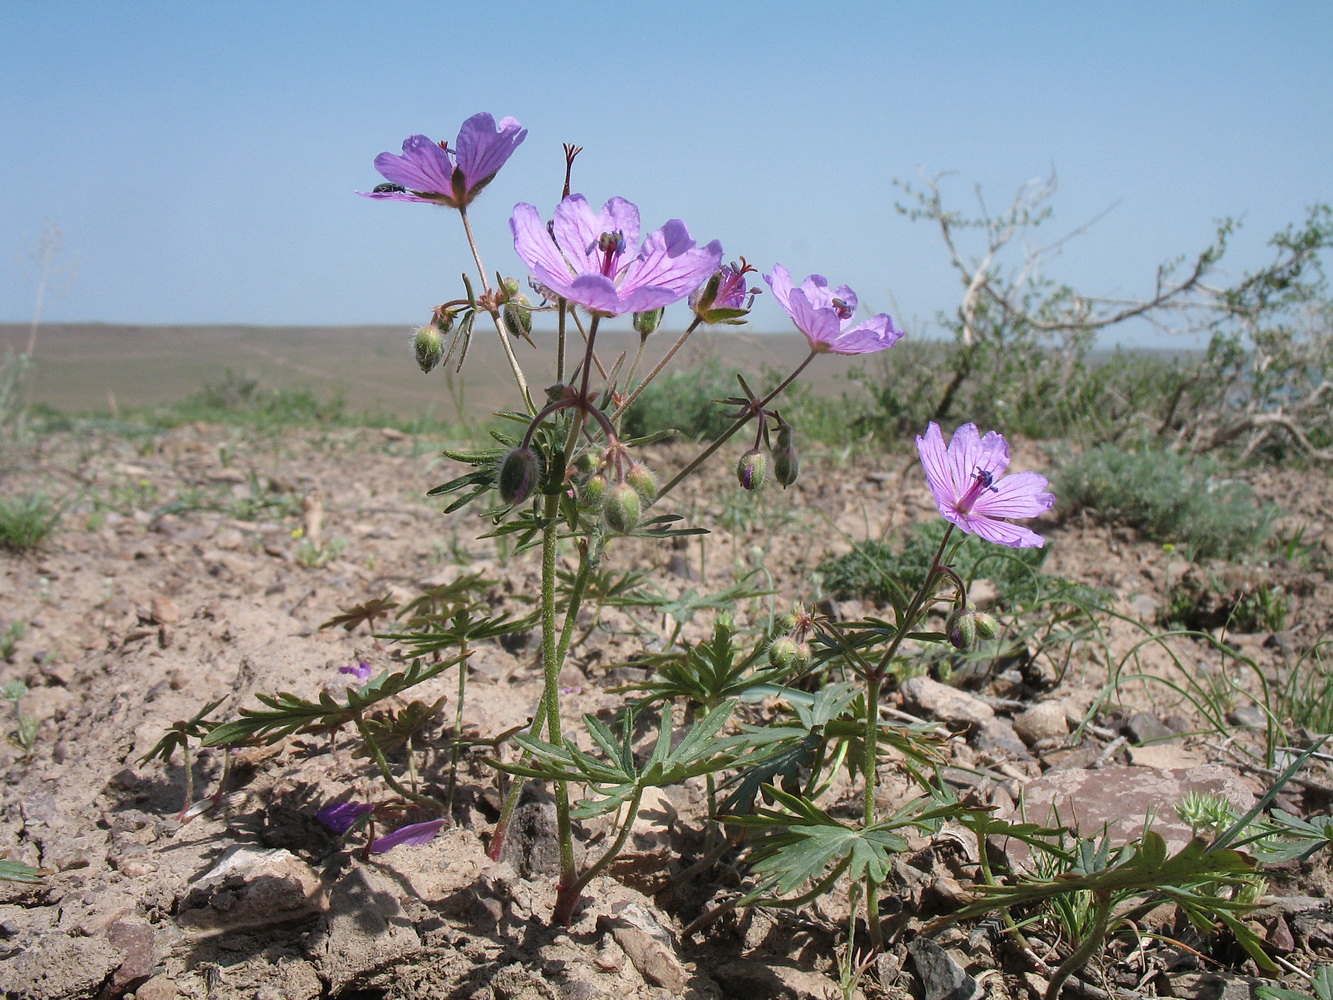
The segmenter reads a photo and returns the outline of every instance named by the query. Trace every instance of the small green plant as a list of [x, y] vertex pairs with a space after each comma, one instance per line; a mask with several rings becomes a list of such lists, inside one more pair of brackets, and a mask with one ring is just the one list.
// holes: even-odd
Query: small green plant
[[1333, 966], [1324, 965], [1318, 967], [1310, 978], [1310, 987], [1309, 991], [1286, 988], [1263, 984], [1256, 986], [1256, 995], [1259, 1000], [1333, 1000]]
[[11, 661], [16, 651], [17, 643], [26, 635], [27, 625], [22, 620], [11, 623], [0, 635], [0, 659]]
[[295, 556], [298, 563], [307, 568], [312, 569], [322, 568], [335, 559], [339, 557], [346, 548], [346, 540], [339, 538], [330, 540], [326, 542], [317, 542], [304, 537], [299, 540]]
[[18, 679], [9, 682], [0, 688], [0, 697], [13, 703], [17, 727], [16, 733], [10, 737], [10, 742], [21, 749], [26, 756], [31, 752], [36, 743], [41, 720], [24, 712], [20, 701], [28, 691], [28, 686]]
[[56, 528], [64, 512], [64, 506], [45, 494], [35, 493], [24, 497], [0, 497], [0, 548], [17, 553], [34, 551], [44, 543]]
[[1107, 522], [1123, 524], [1141, 531], [1149, 539], [1183, 545], [1197, 558], [1237, 559], [1253, 552], [1267, 540], [1275, 509], [1257, 504], [1248, 485], [1225, 477], [1216, 461], [1145, 447], [1133, 451], [1110, 444], [1095, 447], [1061, 466], [1057, 484], [1068, 511], [1086, 510]]
[[1319, 637], [1296, 661], [1288, 670], [1285, 679], [1278, 692], [1278, 710], [1281, 715], [1316, 733], [1333, 733], [1333, 670], [1324, 655], [1333, 643], [1333, 639], [1325, 635]]

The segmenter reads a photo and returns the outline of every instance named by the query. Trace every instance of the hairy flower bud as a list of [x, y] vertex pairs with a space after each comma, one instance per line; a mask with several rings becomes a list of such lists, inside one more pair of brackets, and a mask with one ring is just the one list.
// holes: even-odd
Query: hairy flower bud
[[435, 324], [429, 324], [418, 329], [414, 337], [413, 345], [417, 363], [423, 372], [428, 373], [438, 366], [443, 356], [443, 348], [441, 332]]
[[783, 636], [776, 639], [769, 645], [767, 653], [768, 662], [773, 666], [784, 669], [795, 665], [798, 654], [798, 645], [791, 637]]
[[636, 332], [644, 339], [656, 331], [660, 324], [664, 314], [664, 307], [644, 312], [633, 314], [633, 326]]
[[598, 465], [598, 459], [591, 451], [583, 451], [575, 458], [574, 467], [577, 472], [584, 474], [589, 474], [595, 471]]
[[974, 618], [977, 634], [984, 639], [995, 639], [998, 633], [998, 623], [992, 615], [982, 612], [976, 612]]
[[581, 500], [584, 507], [593, 510], [600, 509], [606, 497], [609, 486], [606, 476], [601, 473], [595, 473], [589, 477], [582, 489]]
[[651, 503], [656, 498], [658, 485], [656, 476], [649, 468], [635, 461], [625, 473], [625, 480], [638, 494], [642, 500]]
[[505, 457], [501, 465], [498, 480], [500, 496], [505, 503], [514, 504], [521, 503], [531, 495], [540, 475], [540, 465], [538, 457], [530, 447], [514, 448]]
[[520, 297], [507, 302], [503, 307], [503, 315], [505, 324], [511, 335], [530, 339], [532, 327], [532, 310], [524, 298]]
[[766, 455], [757, 448], [752, 448], [743, 454], [738, 462], [737, 469], [737, 475], [740, 485], [748, 491], [755, 491], [761, 488], [766, 478], [768, 461]]
[[946, 632], [950, 642], [955, 648], [965, 651], [970, 649], [976, 644], [977, 632], [977, 612], [970, 606], [960, 608], [956, 608], [951, 612], [946, 621]]
[[784, 488], [794, 483], [799, 474], [799, 457], [792, 443], [792, 433], [790, 425], [782, 424], [777, 431], [775, 444], [773, 450], [774, 476]]
[[628, 483], [622, 482], [613, 486], [607, 491], [604, 506], [604, 516], [609, 527], [618, 532], [627, 534], [633, 531], [639, 520], [641, 506], [639, 494]]

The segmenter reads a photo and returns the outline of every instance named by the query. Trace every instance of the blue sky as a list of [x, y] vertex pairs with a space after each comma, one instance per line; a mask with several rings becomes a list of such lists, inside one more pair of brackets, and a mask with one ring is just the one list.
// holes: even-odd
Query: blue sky
[[[728, 255], [851, 284], [872, 311], [890, 310], [910, 332], [928, 332], [935, 312], [956, 306], [959, 290], [935, 232], [896, 214], [894, 179], [952, 170], [944, 191], [956, 207], [970, 209], [975, 182], [998, 207], [1026, 180], [1059, 174], [1052, 236], [1116, 207], [1052, 262], [1051, 275], [1091, 294], [1129, 295], [1149, 289], [1157, 262], [1203, 248], [1221, 215], [1244, 217], [1230, 268], [1253, 267], [1267, 259], [1266, 238], [1333, 193], [1333, 11], [1329, 3], [827, 3], [607, 3], [71, 2], [4, 0], [0, 23], [0, 321], [29, 320], [35, 287], [20, 262], [49, 220], [60, 226], [78, 275], [44, 313], [47, 320], [137, 323], [359, 324], [424, 322], [433, 304], [455, 296], [469, 261], [455, 214], [425, 206], [374, 202], [351, 194], [378, 182], [371, 160], [417, 131], [452, 141], [463, 118], [481, 109], [521, 119], [530, 136], [472, 210], [489, 270], [521, 274], [506, 225], [513, 203], [529, 200], [548, 213], [560, 196], [562, 141], [583, 144], [574, 185], [596, 204], [615, 194], [639, 203], [646, 229], [678, 216], [701, 243], [720, 238]], [[770, 295], [757, 312], [757, 328], [785, 328]]]

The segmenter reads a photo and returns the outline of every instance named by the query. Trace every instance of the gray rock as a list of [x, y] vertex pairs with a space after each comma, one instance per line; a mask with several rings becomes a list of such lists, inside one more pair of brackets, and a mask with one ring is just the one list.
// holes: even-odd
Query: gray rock
[[1062, 739], [1068, 735], [1069, 729], [1066, 710], [1063, 702], [1050, 701], [1038, 703], [1016, 716], [1013, 721], [1013, 727], [1018, 736], [1030, 747], [1043, 740]]
[[913, 961], [918, 977], [922, 984], [925, 1000], [977, 1000], [984, 995], [984, 990], [943, 948], [928, 938], [917, 938], [908, 945], [908, 952]]
[[1152, 714], [1145, 712], [1135, 712], [1127, 720], [1124, 727], [1126, 735], [1136, 744], [1141, 745], [1149, 742], [1172, 738], [1176, 734]]
[[179, 906], [177, 919], [182, 928], [193, 934], [218, 934], [246, 928], [258, 928], [307, 919], [324, 911], [324, 896], [319, 878], [310, 866], [285, 850], [239, 845], [227, 850], [214, 867], [189, 889]]
[[982, 700], [965, 692], [924, 676], [909, 678], [903, 685], [901, 690], [908, 711], [954, 725], [977, 726], [995, 719], [995, 711]]
[[711, 976], [721, 989], [722, 995], [730, 1000], [809, 1000], [839, 995], [837, 982], [825, 976], [799, 967], [794, 963], [778, 960], [754, 961], [742, 959], [730, 962], [715, 969]]
[[1167, 982], [1170, 996], [1195, 1000], [1256, 1000], [1258, 987], [1264, 985], [1274, 985], [1263, 980], [1250, 977], [1226, 975], [1214, 973], [1190, 973], [1172, 977]]
[[608, 931], [644, 979], [678, 996], [682, 994], [690, 977], [677, 955], [675, 944], [671, 935], [646, 908], [635, 903], [625, 903], [614, 906], [614, 916], [598, 918], [599, 931]]

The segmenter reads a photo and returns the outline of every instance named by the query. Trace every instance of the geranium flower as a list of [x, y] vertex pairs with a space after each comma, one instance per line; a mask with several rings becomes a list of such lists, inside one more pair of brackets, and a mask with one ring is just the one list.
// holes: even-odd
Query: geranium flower
[[775, 296], [796, 325], [806, 335], [813, 351], [852, 355], [876, 352], [891, 347], [903, 335], [888, 314], [878, 314], [853, 327], [858, 300], [854, 291], [846, 285], [830, 290], [827, 279], [820, 275], [811, 275], [799, 287], [793, 287], [790, 273], [781, 264], [775, 264], [772, 273], [764, 276]]
[[621, 198], [613, 198], [596, 214], [582, 195], [570, 195], [559, 204], [549, 232], [535, 207], [524, 202], [516, 205], [510, 221], [516, 251], [542, 285], [564, 298], [603, 316], [647, 312], [673, 303], [692, 293], [718, 269], [723, 250], [717, 240], [699, 249], [682, 221], [671, 220], [639, 243], [640, 215], [636, 206]]
[[316, 811], [316, 818], [321, 824], [334, 833], [339, 834], [347, 832], [360, 818], [373, 811], [374, 806], [370, 804], [342, 801], [327, 805]]
[[762, 291], [758, 288], [748, 288], [744, 275], [756, 270], [742, 258], [740, 264], [733, 263], [725, 265], [711, 276], [706, 283], [689, 296], [689, 305], [698, 317], [706, 323], [736, 325], [741, 324], [753, 305], [754, 298]]
[[936, 505], [944, 518], [968, 533], [1011, 547], [1043, 547], [1044, 539], [1029, 529], [1009, 523], [1006, 519], [1034, 517], [1053, 507], [1055, 499], [1047, 490], [1047, 479], [1034, 471], [1003, 476], [1010, 460], [1008, 446], [1003, 436], [992, 430], [981, 438], [974, 423], [959, 426], [946, 448], [939, 425], [931, 421], [924, 437], [916, 437], [917, 446]]
[[430, 842], [447, 822], [444, 818], [405, 826], [371, 842], [369, 846], [370, 853], [384, 853], [399, 845], [420, 846]]
[[402, 156], [385, 151], [375, 158], [375, 168], [388, 180], [370, 192], [356, 192], [370, 198], [430, 203], [461, 209], [469, 204], [494, 177], [527, 134], [518, 121], [508, 116], [497, 124], [490, 113], [479, 113], [466, 120], [460, 130], [453, 151], [444, 140], [438, 143], [423, 135], [413, 135], [404, 140]]
[[364, 684], [372, 677], [373, 670], [370, 664], [364, 661], [361, 661], [354, 665], [339, 666], [338, 672], [342, 674], [349, 674], [354, 676], [359, 683]]

